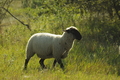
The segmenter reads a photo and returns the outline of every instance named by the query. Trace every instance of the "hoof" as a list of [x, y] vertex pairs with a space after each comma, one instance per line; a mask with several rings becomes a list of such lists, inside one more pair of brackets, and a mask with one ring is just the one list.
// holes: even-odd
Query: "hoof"
[[43, 69], [47, 69], [47, 67], [45, 66], [43, 67], [41, 68]]
[[27, 70], [27, 68], [23, 68], [23, 70]]

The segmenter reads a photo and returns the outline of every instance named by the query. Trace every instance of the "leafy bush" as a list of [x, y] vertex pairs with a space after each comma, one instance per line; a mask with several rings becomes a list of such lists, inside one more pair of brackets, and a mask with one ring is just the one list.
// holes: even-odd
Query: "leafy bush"
[[120, 35], [120, 29], [119, 24], [120, 26], [119, 20], [105, 20], [103, 21], [98, 18], [94, 18], [93, 20], [89, 20], [88, 25], [90, 29], [92, 32], [91, 36], [89, 37], [91, 37], [97, 41], [102, 42], [107, 42], [113, 44], [119, 44], [120, 40], [119, 33]]

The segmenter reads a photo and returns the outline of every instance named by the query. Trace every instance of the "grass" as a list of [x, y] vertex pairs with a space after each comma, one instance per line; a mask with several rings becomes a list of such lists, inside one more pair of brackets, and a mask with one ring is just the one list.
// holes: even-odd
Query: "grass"
[[[101, 43], [93, 39], [91, 39], [92, 32], [86, 24], [87, 23], [86, 19], [82, 18], [79, 14], [73, 14], [75, 15], [69, 14], [70, 15], [60, 13], [56, 15], [55, 14], [47, 15], [47, 14], [40, 16], [36, 18], [36, 14], [34, 9], [32, 10], [26, 9], [14, 10], [10, 8], [12, 13], [15, 13], [16, 15], [20, 15], [24, 12], [27, 13], [32, 13], [34, 14], [30, 14], [34, 17], [24, 15], [25, 18], [27, 17], [27, 19], [26, 19], [19, 17], [26, 23], [29, 21], [31, 25], [32, 31], [29, 31], [27, 28], [16, 21], [12, 21], [17, 24], [12, 24], [6, 27], [2, 27], [2, 30], [0, 34], [0, 60], [1, 58], [0, 65], [0, 80], [51, 80], [99, 80], [120, 80], [119, 74], [120, 70], [119, 66], [120, 64], [120, 56], [118, 55], [118, 51], [116, 46], [108, 43]], [[80, 31], [83, 37], [83, 39], [79, 42], [75, 41], [73, 48], [70, 52], [67, 58], [63, 60], [63, 62], [65, 66], [65, 71], [62, 71], [59, 66], [58, 64], [55, 68], [56, 69], [51, 69], [52, 63], [53, 63], [53, 59], [49, 59], [45, 60], [45, 64], [47, 65], [48, 69], [42, 70], [40, 67], [39, 63], [39, 59], [36, 55], [32, 57], [28, 65], [28, 68], [25, 72], [23, 69], [25, 57], [25, 48], [28, 40], [31, 35], [35, 33], [42, 32], [46, 32], [58, 34], [62, 34], [63, 30], [64, 29], [69, 26], [74, 25], [75, 24], [76, 26]]]
[[[99, 68], [101, 71], [101, 67], [103, 70], [106, 65], [104, 65], [101, 63], [97, 64], [99, 63], [92, 63], [94, 64], [88, 63], [83, 64], [86, 65], [86, 69], [84, 69], [85, 71], [77, 69], [77, 67], [80, 67], [76, 65], [75, 66], [75, 61], [72, 61], [71, 64], [66, 64], [65, 67], [66, 65], [66, 69], [67, 70], [63, 71], [59, 68], [59, 66], [54, 69], [49, 69], [41, 70], [39, 67], [39, 63], [38, 65], [39, 58], [38, 60], [37, 56], [34, 56], [31, 60], [28, 66], [28, 70], [24, 71], [23, 72], [24, 57], [25, 53], [24, 55], [24, 48], [25, 48], [24, 46], [20, 47], [21, 46], [16, 46], [16, 45], [20, 44], [18, 42], [17, 44], [10, 47], [6, 49], [7, 48], [2, 48], [0, 52], [1, 53], [0, 56], [1, 60], [0, 65], [0, 79], [3, 80], [9, 80], [7, 79], [12, 80], [72, 80], [70, 79], [75, 80], [81, 80], [79, 79], [86, 80], [119, 80], [120, 78], [120, 77], [119, 77], [115, 75], [101, 73], [97, 72], [91, 73], [91, 71], [89, 73], [89, 68], [94, 70], [91, 70], [94, 71], [99, 71]], [[45, 63], [48, 67], [49, 64], [49, 68], [51, 66], [51, 62], [54, 60], [50, 59], [48, 60], [46, 60]], [[98, 69], [95, 70], [96, 66]], [[71, 63], [67, 60], [66, 62], [67, 62]], [[68, 58], [70, 59], [69, 56]]]

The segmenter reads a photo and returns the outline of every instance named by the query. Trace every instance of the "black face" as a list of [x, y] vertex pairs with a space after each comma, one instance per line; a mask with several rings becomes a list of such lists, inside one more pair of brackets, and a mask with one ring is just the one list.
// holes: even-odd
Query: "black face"
[[75, 36], [75, 39], [80, 40], [82, 39], [82, 36], [79, 31], [74, 28], [70, 27], [72, 28], [67, 29], [66, 32], [71, 33]]

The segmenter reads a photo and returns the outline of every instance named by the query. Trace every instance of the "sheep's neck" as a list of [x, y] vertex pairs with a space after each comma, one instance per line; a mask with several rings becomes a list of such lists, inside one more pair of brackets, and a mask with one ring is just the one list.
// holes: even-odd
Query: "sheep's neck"
[[67, 42], [72, 43], [74, 40], [74, 36], [69, 34], [70, 33], [65, 33], [67, 32], [63, 33], [62, 37], [62, 41], [63, 40]]
[[67, 33], [63, 33], [63, 35], [61, 39], [61, 41], [64, 47], [65, 45], [66, 49], [70, 49], [72, 46], [74, 39], [75, 38], [71, 35]]

